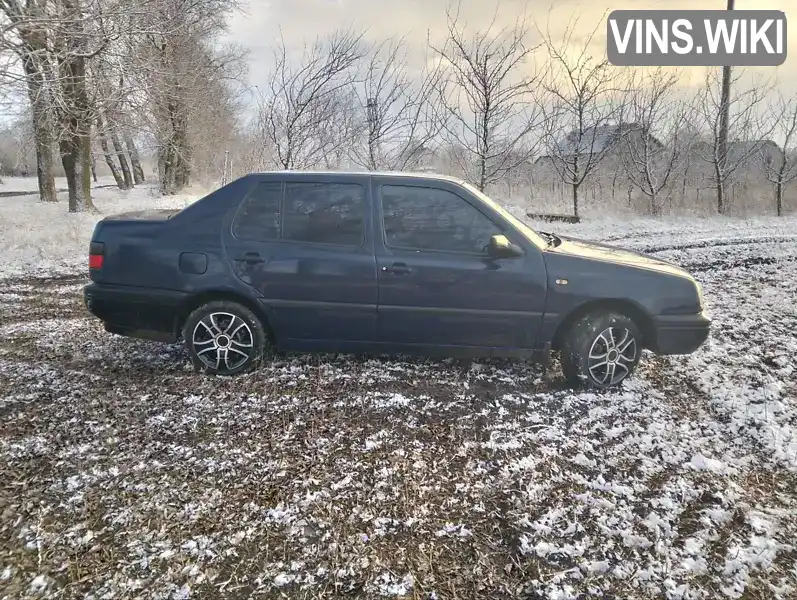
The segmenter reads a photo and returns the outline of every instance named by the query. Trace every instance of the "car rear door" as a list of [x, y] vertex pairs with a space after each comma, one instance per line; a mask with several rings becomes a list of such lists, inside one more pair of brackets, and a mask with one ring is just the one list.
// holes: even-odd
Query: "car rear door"
[[[456, 346], [529, 349], [534, 347], [545, 304], [545, 269], [541, 253], [495, 215], [489, 214], [457, 186], [443, 181], [430, 183], [405, 183], [397, 178], [374, 178], [373, 183], [378, 210], [374, 227], [375, 232], [379, 290], [378, 313], [378, 334], [381, 341], [426, 346]], [[525, 256], [499, 259], [488, 256], [486, 247], [492, 235], [502, 233], [524, 249]]]
[[274, 321], [273, 325], [282, 344], [346, 341], [368, 341], [374, 339], [376, 324], [377, 280], [370, 223], [372, 221], [366, 177], [293, 178], [289, 175], [281, 179], [264, 180], [246, 197], [225, 231], [225, 247], [237, 278], [258, 290]]

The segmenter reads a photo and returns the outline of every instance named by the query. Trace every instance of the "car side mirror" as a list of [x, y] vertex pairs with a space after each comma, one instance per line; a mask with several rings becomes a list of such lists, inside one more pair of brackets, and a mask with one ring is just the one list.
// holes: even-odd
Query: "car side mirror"
[[521, 248], [513, 243], [505, 236], [501, 234], [491, 236], [488, 246], [488, 252], [491, 257], [496, 258], [512, 258], [522, 256], [523, 252]]

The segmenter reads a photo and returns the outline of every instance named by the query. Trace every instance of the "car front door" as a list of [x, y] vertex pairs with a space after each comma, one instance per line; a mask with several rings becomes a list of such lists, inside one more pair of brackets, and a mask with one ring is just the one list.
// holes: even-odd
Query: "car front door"
[[295, 346], [298, 340], [309, 346], [314, 342], [373, 340], [376, 330], [377, 280], [372, 238], [369, 225], [372, 221], [367, 195], [367, 177], [352, 181], [264, 181], [247, 196], [234, 217], [226, 237], [225, 246], [236, 276], [259, 292], [274, 321], [272, 325], [284, 345]]
[[[541, 252], [495, 216], [491, 216], [457, 186], [440, 183], [440, 187], [398, 183], [393, 180], [374, 178], [374, 192], [379, 199], [375, 230], [379, 293], [378, 308], [378, 334], [381, 341], [411, 345], [527, 349], [534, 347], [544, 308], [546, 275]], [[492, 258], [487, 251], [490, 237], [502, 233], [524, 250], [523, 256], [508, 258]]]

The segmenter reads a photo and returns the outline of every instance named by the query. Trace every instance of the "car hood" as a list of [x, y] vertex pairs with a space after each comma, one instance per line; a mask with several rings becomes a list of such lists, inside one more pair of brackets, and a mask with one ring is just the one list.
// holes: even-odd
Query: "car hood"
[[547, 248], [547, 253], [573, 256], [602, 262], [651, 270], [682, 277], [693, 279], [687, 271], [675, 264], [635, 251], [600, 243], [561, 236], [558, 236], [562, 243], [555, 247]]

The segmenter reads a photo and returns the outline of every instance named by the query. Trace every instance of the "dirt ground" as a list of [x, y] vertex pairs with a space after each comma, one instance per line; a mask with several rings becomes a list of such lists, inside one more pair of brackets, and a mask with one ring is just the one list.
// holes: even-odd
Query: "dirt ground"
[[596, 394], [567, 389], [556, 371], [513, 361], [447, 361], [319, 355], [273, 357], [253, 373], [232, 379], [194, 374], [182, 348], [108, 335], [82, 306], [83, 276], [6, 280], [0, 295], [0, 598], [320, 598], [324, 597], [507, 598], [634, 598], [795, 597], [797, 586], [797, 471], [794, 277], [797, 246], [794, 240], [694, 241], [680, 244], [642, 237], [637, 245], [691, 266], [704, 283], [715, 324], [710, 343], [692, 357], [645, 357], [636, 377], [617, 392]]

